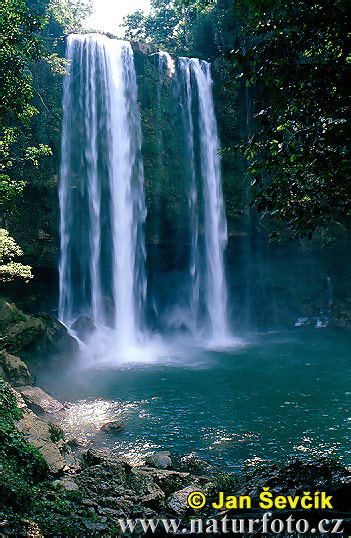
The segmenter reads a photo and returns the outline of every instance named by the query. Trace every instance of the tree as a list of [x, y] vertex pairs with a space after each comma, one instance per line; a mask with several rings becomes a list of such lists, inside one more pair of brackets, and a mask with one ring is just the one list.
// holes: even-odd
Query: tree
[[40, 60], [42, 53], [38, 32], [44, 27], [42, 18], [33, 16], [22, 0], [13, 0], [10, 2], [6, 1], [0, 4], [0, 92], [1, 96], [0, 107], [0, 126], [8, 125], [20, 120], [24, 121], [33, 115], [34, 111], [30, 104], [32, 96], [31, 79], [28, 67], [29, 62]]
[[209, 0], [197, 0], [193, 2], [187, 2], [167, 0], [153, 0], [151, 4], [151, 11], [149, 15], [144, 15], [143, 11], [139, 10], [130, 15], [124, 17], [122, 26], [125, 27], [125, 38], [132, 40], [144, 40], [171, 53], [182, 55], [198, 55], [206, 57], [213, 56], [218, 45], [215, 38], [219, 12], [217, 3]]
[[32, 104], [33, 92], [30, 68], [31, 63], [39, 61], [43, 55], [40, 33], [45, 25], [45, 18], [42, 13], [45, 8], [44, 2], [33, 2], [30, 10], [23, 0], [4, 1], [0, 6], [0, 163], [0, 193], [3, 210], [9, 210], [13, 205], [14, 198], [22, 191], [25, 181], [24, 175], [27, 171], [26, 164], [30, 163], [36, 166], [41, 155], [48, 155], [51, 151], [46, 145], [41, 145], [34, 147], [28, 143], [30, 123], [37, 110]]
[[232, 52], [232, 60], [241, 66], [243, 76], [251, 87], [254, 98], [255, 130], [242, 148], [249, 161], [249, 169], [252, 176], [254, 202], [259, 210], [279, 221], [285, 222], [291, 235], [295, 237], [311, 236], [313, 231], [334, 219], [344, 218], [351, 207], [351, 131], [350, 118], [351, 108], [349, 84], [351, 77], [351, 38], [349, 28], [351, 5], [347, 0], [320, 0], [311, 4], [298, 0], [290, 1], [251, 0], [241, 2], [241, 18], [243, 30], [240, 49]]
[[82, 22], [87, 19], [92, 12], [93, 6], [92, 0], [50, 0], [48, 11], [48, 15], [52, 17], [63, 29], [65, 34], [82, 30]]
[[16, 243], [14, 239], [9, 235], [8, 231], [4, 229], [0, 229], [0, 282], [6, 282], [14, 280], [16, 278], [21, 278], [27, 281], [34, 277], [31, 272], [31, 267], [14, 261], [18, 257], [23, 255], [21, 248]]
[[125, 39], [132, 41], [146, 41], [147, 39], [145, 25], [146, 18], [143, 10], [135, 10], [135, 12], [124, 17], [122, 27], [126, 28], [125, 29], [125, 33], [124, 35]]

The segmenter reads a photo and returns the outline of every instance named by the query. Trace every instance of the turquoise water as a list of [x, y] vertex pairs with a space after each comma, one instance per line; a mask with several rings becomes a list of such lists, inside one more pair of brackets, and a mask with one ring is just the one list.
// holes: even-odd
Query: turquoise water
[[[350, 463], [350, 443], [349, 438], [351, 419], [350, 401], [351, 393], [350, 375], [351, 357], [350, 337], [342, 332], [323, 330], [300, 330], [244, 336], [242, 343], [230, 350], [216, 351], [190, 347], [179, 354], [162, 358], [150, 364], [145, 363], [112, 367], [76, 367], [62, 373], [62, 378], [39, 376], [38, 382], [58, 397], [75, 403], [62, 420], [63, 425], [78, 436], [111, 447], [133, 459], [156, 449], [165, 449], [182, 456], [192, 453], [216, 466], [229, 470], [236, 470], [245, 462], [250, 464], [261, 460], [278, 462], [293, 458], [311, 459], [321, 455], [333, 456], [345, 463]], [[127, 426], [125, 431], [113, 437], [97, 432], [103, 421], [116, 416], [122, 418]]]

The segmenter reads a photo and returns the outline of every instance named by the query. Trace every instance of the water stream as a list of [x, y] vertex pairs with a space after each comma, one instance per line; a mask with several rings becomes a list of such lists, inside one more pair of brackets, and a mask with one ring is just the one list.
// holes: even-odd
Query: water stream
[[145, 256], [143, 225], [146, 215], [143, 185], [144, 179], [141, 152], [141, 134], [133, 53], [129, 43], [95, 35], [73, 35], [68, 38], [66, 58], [70, 61], [69, 74], [65, 79], [63, 103], [62, 155], [60, 189], [61, 229], [60, 289], [59, 315], [61, 320], [69, 326], [81, 315], [89, 317], [97, 327], [110, 327], [110, 344], [117, 349], [127, 349], [137, 344], [143, 338], [143, 316], [146, 291]]

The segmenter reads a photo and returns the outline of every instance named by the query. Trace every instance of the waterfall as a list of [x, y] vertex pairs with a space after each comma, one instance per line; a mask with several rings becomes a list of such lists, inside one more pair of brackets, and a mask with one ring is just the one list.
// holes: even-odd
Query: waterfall
[[[90, 319], [91, 347], [93, 356], [130, 355], [129, 350], [144, 347], [146, 333], [144, 319], [147, 281], [145, 268], [146, 254], [144, 236], [146, 213], [144, 193], [144, 173], [141, 152], [141, 127], [137, 98], [137, 87], [133, 53], [130, 43], [95, 34], [69, 36], [67, 43], [68, 74], [64, 80], [61, 169], [59, 186], [61, 249], [59, 270], [60, 284], [59, 317], [69, 327], [76, 328], [75, 321], [82, 316]], [[150, 200], [153, 213], [152, 260], [158, 260], [159, 245], [155, 235], [160, 236], [164, 209], [161, 205], [164, 133], [161, 126], [164, 99], [174, 103], [174, 89], [181, 87], [178, 109], [182, 117], [175, 116], [181, 138], [179, 161], [184, 168], [184, 176], [177, 184], [177, 203], [184, 193], [184, 202], [188, 201], [189, 222], [183, 219], [178, 229], [185, 232], [180, 240], [184, 255], [184, 268], [189, 267], [178, 310], [180, 319], [184, 315], [184, 321], [173, 326], [187, 327], [196, 338], [204, 337], [216, 344], [226, 343], [228, 335], [227, 293], [224, 266], [224, 254], [227, 238], [221, 179], [218, 134], [212, 94], [212, 82], [209, 63], [196, 59], [180, 58], [176, 64], [169, 54], [160, 51], [158, 63], [159, 74], [156, 117], [157, 151], [159, 178], [155, 178]], [[152, 298], [155, 303], [152, 314], [156, 322], [162, 314], [155, 300], [161, 270], [159, 262], [153, 271]], [[186, 229], [190, 229], [190, 242], [186, 236]]]
[[62, 140], [62, 154], [59, 193], [60, 208], [61, 255], [59, 268], [60, 284], [59, 318], [69, 326], [81, 315], [89, 316], [97, 327], [110, 326], [113, 335], [112, 344], [117, 349], [135, 345], [143, 333], [143, 314], [146, 291], [145, 252], [143, 229], [146, 213], [143, 188], [144, 178], [141, 156], [141, 131], [137, 100], [137, 89], [133, 53], [129, 43], [94, 34], [68, 36], [66, 57], [69, 62], [69, 72], [64, 82]]
[[212, 90], [212, 81], [209, 63], [192, 58], [192, 64], [197, 86], [199, 105], [200, 148], [201, 158], [201, 170], [203, 182], [203, 192], [205, 208], [205, 239], [206, 261], [206, 303], [210, 325], [211, 335], [214, 341], [225, 341], [228, 335], [227, 296], [226, 282], [224, 268], [224, 252], [227, 242], [227, 229], [223, 198], [221, 176], [220, 159], [218, 152], [220, 145], [217, 130], [217, 124], [214, 109]]
[[199, 233], [198, 196], [197, 189], [195, 165], [194, 138], [194, 129], [192, 113], [193, 100], [192, 98], [191, 75], [191, 65], [189, 59], [180, 57], [179, 62], [180, 77], [183, 84], [183, 114], [185, 141], [186, 139], [185, 150], [188, 152], [186, 162], [188, 163], [190, 179], [190, 185], [188, 199], [189, 203], [190, 215], [191, 250], [190, 255], [190, 277], [191, 281], [189, 303], [190, 301], [190, 315], [193, 334], [196, 334], [198, 328], [200, 283], [200, 266], [199, 243], [198, 239]]
[[[179, 58], [179, 65], [180, 77], [183, 87], [183, 109], [186, 145], [190, 167], [190, 179], [189, 198], [191, 241], [190, 266], [191, 289], [190, 294], [190, 309], [193, 321], [197, 325], [199, 312], [200, 288], [203, 287], [205, 296], [204, 301], [206, 313], [205, 327], [206, 333], [214, 342], [223, 343], [227, 340], [229, 333], [228, 328], [227, 291], [224, 264], [224, 252], [227, 242], [227, 229], [223, 198], [220, 159], [218, 152], [220, 147], [212, 93], [212, 81], [209, 63], [197, 59]], [[196, 178], [194, 130], [193, 117], [193, 94], [197, 97], [198, 105], [197, 119], [198, 123], [200, 154], [200, 171], [202, 187], [202, 196], [204, 204], [204, 249], [205, 271], [202, 267], [199, 246], [199, 195]]]
[[163, 67], [163, 65], [166, 65], [168, 77], [172, 78], [175, 73], [176, 68], [175, 63], [173, 59], [170, 54], [164, 51], [158, 51], [160, 71]]

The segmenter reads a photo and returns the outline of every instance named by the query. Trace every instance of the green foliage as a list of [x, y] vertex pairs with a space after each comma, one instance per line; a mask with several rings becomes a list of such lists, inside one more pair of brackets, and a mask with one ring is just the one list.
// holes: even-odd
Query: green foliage
[[92, 12], [93, 3], [92, 0], [50, 0], [48, 11], [48, 14], [53, 17], [64, 30], [65, 35], [73, 32], [79, 32], [82, 28], [82, 23]]
[[22, 132], [17, 128], [2, 128], [2, 134], [3, 138], [0, 142], [0, 184], [1, 204], [5, 212], [10, 213], [13, 211], [17, 196], [21, 194], [26, 183], [28, 175], [32, 173], [34, 168], [38, 168], [41, 159], [52, 155], [52, 151], [49, 146], [40, 143], [37, 147], [31, 146], [27, 146], [28, 135], [25, 135], [25, 128]]
[[[1, 493], [0, 508], [0, 514], [3, 519], [8, 519], [12, 527], [18, 531], [17, 535], [23, 535], [22, 529], [24, 516], [41, 532], [48, 536], [76, 536], [85, 535], [86, 529], [83, 522], [83, 518], [74, 513], [81, 500], [81, 492], [72, 492], [53, 486], [49, 480], [48, 467], [39, 450], [27, 443], [22, 433], [16, 429], [14, 421], [22, 419], [22, 413], [17, 407], [16, 399], [10, 386], [0, 378], [0, 489]], [[85, 514], [85, 519], [91, 519], [91, 514]], [[55, 431], [55, 436], [62, 436]]]
[[27, 281], [32, 278], [31, 267], [14, 261], [15, 258], [24, 255], [21, 249], [17, 244], [14, 239], [10, 236], [8, 231], [4, 229], [0, 229], [0, 282], [7, 282], [12, 280], [17, 277], [22, 278]]
[[240, 64], [243, 76], [253, 89], [255, 122], [252, 135], [242, 148], [249, 161], [253, 187], [254, 200], [259, 210], [285, 224], [293, 237], [311, 236], [313, 231], [331, 220], [345, 217], [351, 206], [350, 148], [351, 144], [349, 82], [351, 75], [351, 52], [349, 26], [351, 3], [343, 0], [326, 1], [321, 0], [310, 5], [302, 1], [278, 2], [253, 0], [241, 2], [241, 15], [244, 32], [241, 47], [232, 54], [232, 59]]
[[25, 159], [33, 163], [34, 166], [38, 167], [39, 165], [39, 158], [42, 156], [47, 156], [52, 155], [52, 150], [48, 146], [43, 144], [39, 144], [39, 147], [27, 147], [25, 151]]
[[[51, 207], [52, 196], [50, 191], [56, 186], [59, 157], [61, 121], [62, 76], [66, 73], [67, 62], [64, 58], [65, 34], [72, 30], [81, 28], [82, 19], [90, 13], [90, 3], [77, 0], [41, 0], [10, 1], [0, 4], [0, 38], [2, 63], [0, 69], [4, 69], [0, 83], [1, 100], [0, 121], [0, 189], [1, 209], [6, 225], [20, 242], [26, 255], [37, 259], [45, 245], [38, 237], [50, 237], [54, 225]], [[11, 267], [13, 274], [21, 274], [19, 265]]]
[[52, 423], [49, 424], [49, 429], [50, 437], [53, 442], [58, 442], [59, 440], [63, 440], [65, 436], [64, 435], [64, 431], [58, 426]]
[[[148, 41], [157, 47], [180, 56], [193, 56], [212, 60], [213, 89], [221, 141], [223, 145], [239, 144], [242, 136], [246, 131], [246, 117], [242, 105], [245, 99], [245, 89], [240, 81], [236, 81], [238, 70], [222, 51], [238, 46], [240, 26], [237, 19], [232, 14], [231, 0], [189, 2], [186, 6], [181, 2], [170, 2], [166, 0], [153, 1], [150, 15], [146, 16], [140, 10], [125, 18], [126, 38], [134, 40], [140, 39]], [[190, 178], [186, 176], [182, 162], [183, 148], [182, 132], [178, 122], [179, 110], [175, 107], [174, 92], [179, 91], [176, 80], [160, 76], [157, 62], [154, 58], [140, 66], [136, 56], [143, 139], [143, 154], [145, 170], [145, 181], [148, 215], [146, 232], [149, 242], [166, 244], [171, 236], [179, 243], [186, 241], [186, 231], [182, 224], [186, 222], [188, 205], [186, 200]], [[223, 186], [229, 223], [237, 220], [238, 215], [247, 204], [247, 180], [245, 176], [245, 158], [240, 154], [227, 154], [222, 157]], [[159, 237], [160, 226], [156, 222], [157, 218], [162, 219], [165, 238]]]
[[74, 492], [60, 491], [46, 483], [32, 490], [33, 498], [33, 505], [29, 515], [39, 527], [44, 536], [63, 536], [67, 537], [80, 536], [87, 536], [87, 530], [84, 524], [84, 519], [93, 521], [100, 519], [88, 512], [83, 519], [83, 506], [79, 511], [79, 516], [75, 513], [81, 499], [79, 492]]
[[45, 478], [48, 470], [46, 463], [39, 451], [27, 443], [22, 434], [15, 428], [14, 421], [21, 418], [21, 412], [17, 407], [15, 397], [8, 385], [0, 378], [0, 464], [1, 470], [0, 477], [1, 501], [3, 506], [10, 507], [19, 511], [24, 511], [30, 508], [32, 500], [31, 495], [31, 486]]
[[147, 39], [145, 27], [145, 16], [143, 11], [139, 9], [133, 13], [128, 15], [123, 18], [123, 27], [125, 27], [125, 39], [133, 41], [143, 41]]
[[[41, 1], [34, 1], [27, 4], [22, 0], [10, 0], [1, 3], [0, 10], [0, 166], [0, 189], [2, 210], [8, 216], [13, 212], [18, 195], [22, 193], [29, 174], [39, 165], [39, 159], [51, 154], [50, 148], [42, 143], [35, 146], [29, 143], [31, 122], [38, 112], [32, 101], [33, 97], [32, 75], [30, 70], [32, 63], [40, 60], [44, 56], [41, 34], [45, 26], [46, 20], [44, 16], [46, 3]], [[19, 274], [20, 267], [13, 265], [11, 269], [14, 274]]]
[[[16, 200], [23, 191], [25, 185], [25, 181], [18, 181], [11, 179], [8, 175], [2, 174], [0, 176], [0, 207], [4, 206], [8, 209], [14, 209]], [[1, 147], [1, 141], [0, 143], [0, 149]]]
[[213, 56], [219, 50], [221, 36], [218, 31], [218, 24], [222, 9], [223, 2], [218, 3], [207, 0], [200, 0], [185, 3], [180, 1], [156, 0], [150, 3], [152, 7], [150, 15], [144, 15], [143, 11], [138, 10], [124, 18], [123, 23], [126, 39], [147, 41], [160, 48], [179, 55], [196, 55], [204, 57]]
[[0, 8], [0, 93], [1, 97], [0, 104], [0, 126], [9, 125], [18, 120], [25, 121], [32, 116], [35, 111], [30, 103], [32, 97], [31, 76], [28, 70], [28, 63], [39, 60], [42, 54], [41, 42], [38, 33], [42, 30], [44, 22], [42, 17], [34, 15], [28, 8], [23, 0], [9, 0], [1, 3]]
[[59, 57], [57, 53], [53, 53], [46, 56], [45, 60], [49, 66], [52, 73], [55, 75], [63, 76], [67, 74], [67, 67], [69, 62], [64, 58]]
[[238, 490], [242, 485], [244, 481], [242, 477], [236, 473], [229, 473], [219, 472], [215, 474], [213, 481], [213, 492], [216, 498], [218, 498], [218, 492], [221, 491], [225, 492], [226, 494], [230, 494], [230, 493]]

